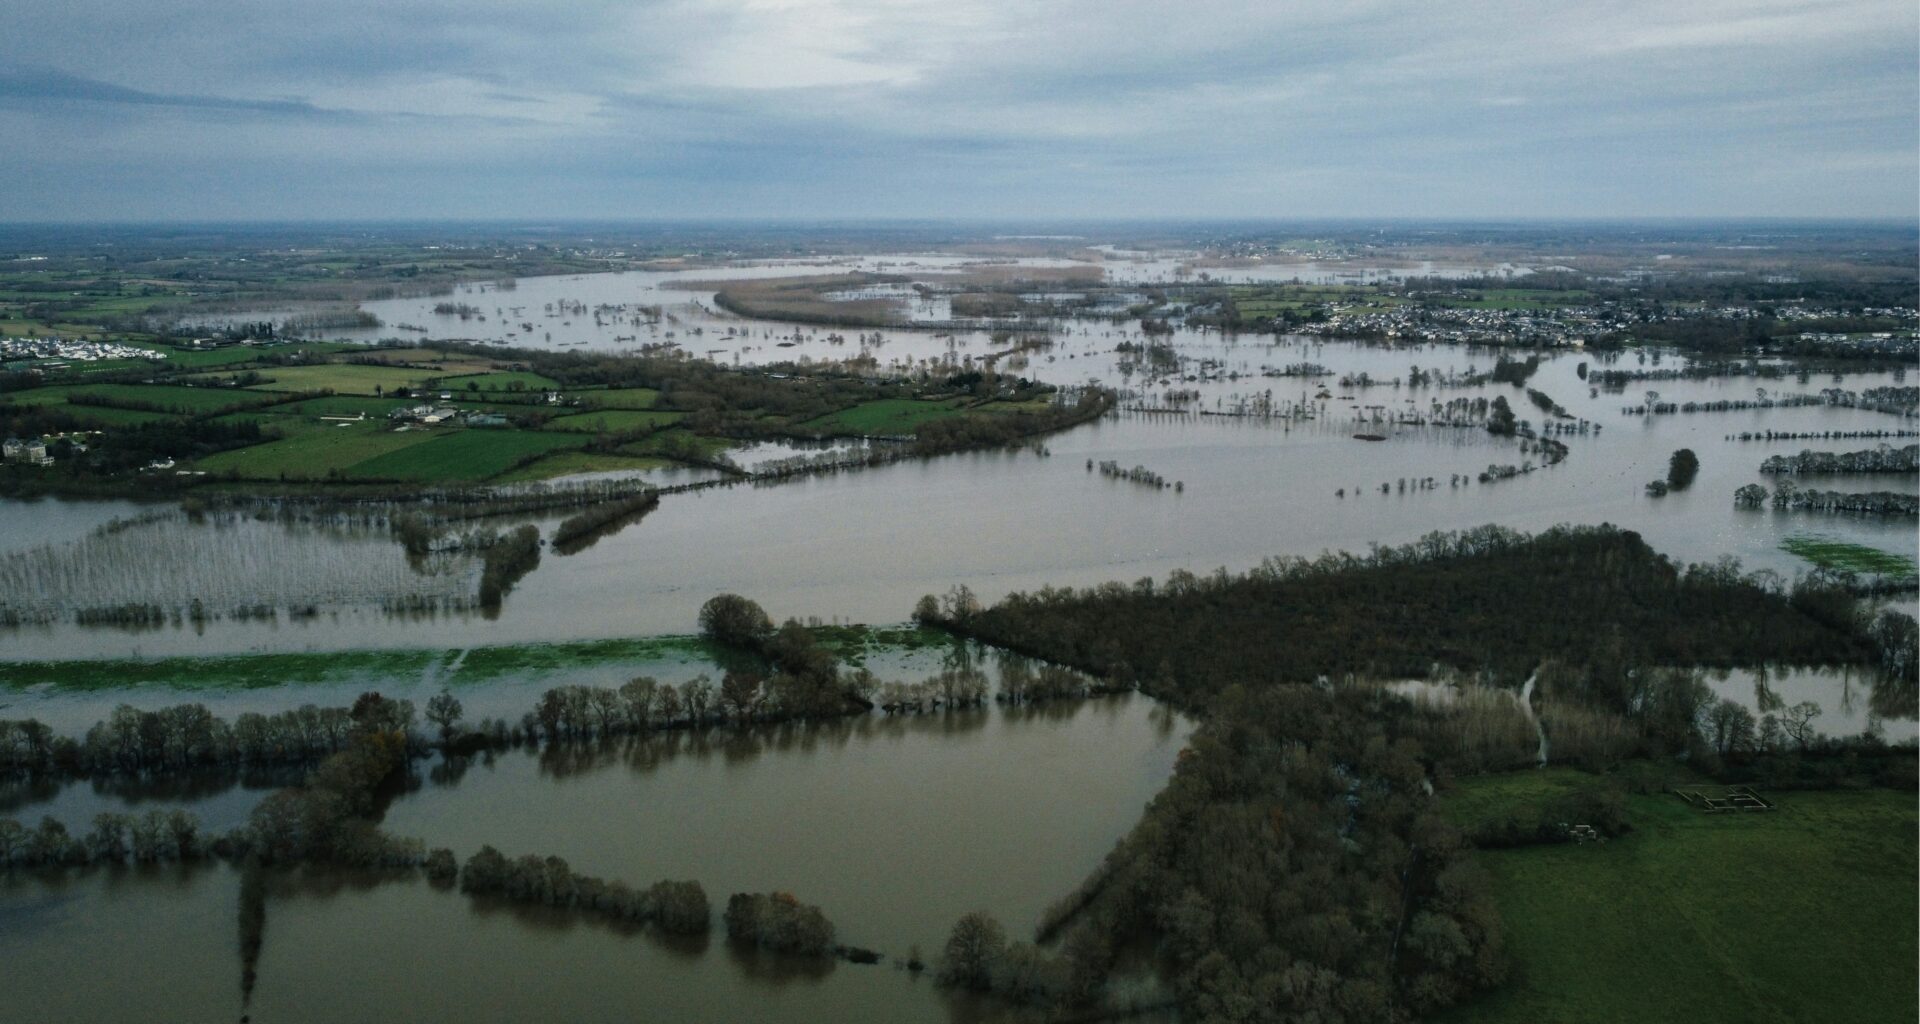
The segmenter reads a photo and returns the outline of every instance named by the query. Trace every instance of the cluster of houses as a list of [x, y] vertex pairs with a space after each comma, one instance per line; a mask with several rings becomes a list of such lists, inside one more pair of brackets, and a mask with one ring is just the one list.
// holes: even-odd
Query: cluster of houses
[[421, 404], [393, 410], [388, 416], [391, 421], [405, 425], [437, 425], [445, 423], [453, 423], [473, 427], [503, 427], [508, 425], [507, 419], [497, 414], [461, 409], [445, 405]]
[[53, 463], [53, 458], [44, 439], [37, 438], [24, 440], [16, 437], [8, 437], [0, 446], [0, 455], [8, 463], [21, 462], [37, 465], [47, 465]]
[[77, 455], [87, 451], [90, 434], [77, 431], [72, 433], [25, 439], [10, 437], [0, 444], [0, 457], [6, 462], [22, 463], [34, 465], [51, 465], [54, 461], [54, 442], [65, 441], [71, 454]]
[[[1694, 319], [1746, 320], [1762, 316], [1762, 311], [1746, 306], [1734, 305], [1694, 309], [1645, 310], [1614, 303], [1557, 306], [1543, 309], [1492, 309], [1441, 307], [1411, 303], [1384, 309], [1358, 309], [1338, 304], [1329, 307], [1326, 321], [1293, 326], [1299, 333], [1335, 336], [1367, 336], [1449, 343], [1579, 347], [1610, 334], [1632, 330], [1636, 324]], [[1856, 335], [1802, 333], [1801, 340], [1825, 342], [1859, 350], [1897, 354], [1912, 351], [1915, 344], [1912, 330]], [[1848, 316], [1846, 309], [1780, 305], [1765, 312], [1780, 320], [1814, 320]], [[1912, 322], [1916, 312], [1905, 309], [1875, 309], [1870, 314]]]
[[67, 368], [71, 364], [113, 359], [143, 358], [163, 362], [166, 354], [155, 350], [115, 342], [54, 338], [0, 337], [0, 367], [10, 371], [49, 371]]
[[1408, 305], [1358, 313], [1335, 305], [1326, 321], [1296, 326], [1299, 333], [1335, 336], [1371, 336], [1448, 343], [1579, 347], [1616, 329], [1612, 311], [1596, 307], [1563, 307], [1546, 310], [1462, 309]]

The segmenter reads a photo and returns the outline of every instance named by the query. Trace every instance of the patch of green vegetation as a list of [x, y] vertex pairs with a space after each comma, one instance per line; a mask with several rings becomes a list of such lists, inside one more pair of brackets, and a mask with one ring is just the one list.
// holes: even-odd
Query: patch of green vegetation
[[452, 677], [454, 683], [471, 683], [513, 674], [545, 674], [591, 664], [670, 661], [682, 663], [713, 661], [721, 654], [702, 638], [694, 635], [670, 635], [650, 637], [580, 641], [545, 644], [526, 644], [480, 647], [467, 650]]
[[642, 638], [493, 646], [464, 649], [408, 649], [256, 654], [207, 657], [6, 662], [0, 674], [0, 692], [41, 687], [77, 692], [139, 687], [160, 687], [181, 691], [229, 690], [421, 678], [436, 669], [447, 673], [442, 681], [452, 685], [469, 685], [517, 675], [542, 675], [603, 665], [714, 661], [720, 656], [699, 636], [661, 636]]
[[606, 410], [558, 417], [541, 426], [546, 430], [585, 433], [619, 433], [659, 427], [677, 422], [683, 417], [683, 413], [664, 411]]
[[90, 427], [103, 428], [122, 426], [134, 426], [157, 422], [178, 420], [178, 416], [172, 413], [125, 409], [104, 406], [72, 405], [62, 409]]
[[[243, 689], [421, 678], [437, 668], [448, 685], [470, 685], [513, 676], [542, 676], [597, 667], [671, 662], [724, 664], [738, 654], [716, 648], [698, 634], [485, 646], [463, 649], [385, 649], [163, 658], [0, 662], [0, 692], [44, 687], [75, 692], [154, 686], [181, 691]], [[943, 631], [906, 626], [816, 627], [810, 632], [837, 651], [916, 650], [952, 642]]]
[[560, 385], [552, 379], [535, 373], [524, 371], [496, 371], [485, 373], [446, 377], [441, 379], [438, 386], [456, 393], [476, 389], [482, 391], [503, 391], [514, 390], [537, 391], [558, 389]]
[[[648, 664], [710, 665], [716, 672], [741, 658], [740, 653], [716, 648], [697, 634], [488, 646], [465, 649], [410, 649], [258, 654], [206, 657], [0, 662], [0, 692], [42, 687], [77, 692], [143, 687], [186, 692], [345, 684], [429, 678], [456, 687], [517, 678], [539, 678], [610, 669], [643, 672]], [[897, 650], [915, 650], [951, 642], [945, 633], [908, 627], [817, 627], [811, 631], [820, 638], [837, 637], [857, 654]]]
[[363, 650], [359, 651], [285, 653], [206, 657], [174, 657], [150, 660], [130, 659], [6, 662], [0, 674], [0, 688], [16, 690], [44, 687], [72, 692], [155, 686], [184, 691], [249, 689], [348, 681], [360, 678], [416, 677], [449, 652], [433, 650]]
[[219, 387], [192, 387], [156, 384], [90, 384], [65, 390], [63, 396], [69, 404], [79, 406], [73, 399], [83, 397], [114, 406], [126, 405], [139, 409], [154, 407], [184, 415], [201, 415], [228, 410], [265, 407], [284, 400], [284, 396], [260, 391]]
[[292, 479], [317, 479], [345, 471], [373, 458], [434, 440], [440, 433], [427, 430], [395, 431], [382, 422], [368, 421], [363, 424], [350, 424], [309, 431], [243, 448], [218, 453], [199, 460], [193, 468], [217, 474], [233, 472], [244, 478], [259, 480]]
[[1027, 413], [1043, 413], [1053, 407], [1053, 401], [1047, 397], [1022, 401], [998, 400], [975, 407], [972, 411], [994, 414]]
[[603, 389], [577, 392], [570, 395], [582, 405], [594, 408], [646, 410], [653, 409], [661, 393], [655, 388], [607, 388]]
[[1477, 823], [1514, 814], [1526, 819], [1527, 811], [1544, 807], [1565, 796], [1597, 790], [1609, 785], [1605, 777], [1567, 767], [1556, 766], [1527, 771], [1475, 776], [1463, 780], [1442, 795], [1441, 814], [1454, 825], [1469, 829]]
[[1781, 543], [1781, 548], [1823, 568], [1902, 578], [1914, 577], [1918, 572], [1913, 558], [1859, 544], [1810, 535], [1797, 535]]
[[1232, 287], [1229, 292], [1237, 316], [1244, 320], [1257, 320], [1298, 313], [1313, 307], [1334, 306], [1358, 312], [1378, 312], [1401, 304], [1405, 301], [1376, 286], [1364, 285], [1316, 285], [1268, 284]]
[[323, 416], [353, 416], [363, 414], [370, 418], [383, 418], [396, 409], [416, 404], [409, 399], [378, 398], [343, 395], [336, 395], [307, 400], [279, 407], [276, 411], [316, 417]]
[[883, 399], [867, 402], [805, 422], [799, 427], [828, 433], [862, 435], [894, 435], [911, 434], [919, 424], [965, 413], [966, 399], [949, 398], [933, 400], [909, 399]]
[[493, 483], [515, 483], [541, 480], [584, 473], [628, 471], [641, 471], [666, 468], [676, 465], [673, 461], [661, 458], [623, 455], [609, 453], [566, 450], [545, 457], [528, 465], [519, 467], [494, 478]]
[[186, 349], [155, 343], [147, 343], [140, 346], [165, 354], [169, 365], [175, 368], [186, 370], [217, 369], [259, 361], [261, 351], [248, 346], [232, 346], [210, 349]]
[[[1670, 794], [1629, 797], [1630, 834], [1599, 844], [1553, 845], [1483, 852], [1505, 923], [1514, 972], [1503, 988], [1442, 1018], [1449, 1021], [1542, 1023], [1628, 1020], [1682, 1024], [1724, 1021], [1912, 1021], [1920, 957], [1913, 921], [1917, 901], [1916, 808], [1911, 794], [1876, 790], [1767, 793], [1778, 811], [1704, 815]], [[1514, 795], [1508, 776], [1464, 780], [1444, 801], [1481, 800], [1473, 792], [1483, 787]], [[1550, 778], [1521, 785], [1520, 794], [1559, 784]]]
[[623, 445], [617, 450], [628, 455], [677, 459], [682, 457], [716, 459], [731, 449], [736, 442], [730, 439], [695, 434], [685, 429], [676, 428], [653, 434], [639, 441]]
[[869, 655], [887, 652], [912, 652], [951, 645], [957, 638], [944, 630], [912, 624], [876, 627], [860, 624], [810, 627], [809, 631], [820, 644], [831, 651], [850, 667], [861, 667]]
[[408, 445], [377, 455], [348, 468], [347, 475], [361, 478], [394, 479], [418, 481], [479, 481], [506, 472], [528, 457], [584, 444], [585, 438], [529, 431], [496, 429], [492, 430], [464, 430], [441, 434], [422, 444]]
[[0, 402], [14, 406], [50, 406], [64, 404], [67, 400], [67, 395], [74, 390], [74, 386], [50, 386], [20, 391], [13, 391], [0, 394]]
[[262, 428], [264, 438], [281, 438], [339, 426], [309, 417], [278, 414], [274, 412], [239, 412], [216, 417], [215, 422], [232, 424], [241, 423], [254, 423]]
[[344, 351], [359, 350], [364, 346], [326, 342], [287, 343], [267, 345], [226, 345], [215, 348], [186, 348], [159, 342], [136, 342], [137, 346], [165, 354], [169, 366], [183, 370], [218, 369], [294, 357], [318, 358]]
[[288, 367], [275, 367], [261, 371], [270, 381], [257, 385], [260, 389], [280, 391], [314, 391], [329, 390], [339, 394], [374, 395], [377, 387], [382, 394], [400, 388], [417, 387], [439, 375], [429, 371], [405, 367], [336, 363]]

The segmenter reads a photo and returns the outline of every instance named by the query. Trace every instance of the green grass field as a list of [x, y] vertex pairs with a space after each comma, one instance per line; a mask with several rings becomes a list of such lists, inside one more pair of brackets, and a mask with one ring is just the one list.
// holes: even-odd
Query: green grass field
[[1442, 795], [1441, 812], [1454, 825], [1469, 829], [1479, 823], [1497, 819], [1515, 811], [1524, 819], [1528, 810], [1541, 808], [1557, 798], [1605, 786], [1607, 781], [1604, 777], [1570, 768], [1552, 767], [1546, 769], [1469, 777]]
[[1041, 413], [1053, 408], [1053, 402], [1048, 397], [1024, 401], [1010, 401], [996, 400], [974, 408], [972, 411], [991, 414], [1028, 413]]
[[1789, 538], [1781, 544], [1781, 548], [1821, 567], [1866, 574], [1876, 574], [1902, 578], [1915, 576], [1917, 572], [1914, 558], [1858, 544], [1809, 535], [1800, 535]]
[[243, 478], [259, 480], [326, 478], [333, 470], [343, 474], [366, 461], [410, 447], [422, 445], [442, 435], [435, 431], [417, 430], [398, 432], [388, 428], [384, 422], [370, 422], [302, 431], [290, 436], [235, 450], [220, 452], [198, 461], [193, 468], [213, 473], [235, 472]]
[[364, 413], [369, 418], [383, 418], [396, 409], [418, 404], [415, 400], [342, 395], [335, 395], [301, 401], [275, 408], [279, 412], [315, 417], [324, 416], [352, 416]]
[[404, 387], [414, 387], [438, 375], [434, 372], [403, 367], [334, 363], [288, 367], [270, 367], [260, 372], [271, 381], [257, 386], [262, 389], [280, 391], [313, 391], [330, 390], [338, 394], [374, 395], [376, 386], [385, 392]]
[[338, 422], [324, 421], [316, 417], [280, 413], [276, 410], [233, 413], [218, 417], [216, 421], [229, 423], [250, 422], [260, 425], [266, 438], [284, 438], [303, 434], [342, 429]]
[[[0, 693], [40, 689], [79, 692], [152, 687], [186, 692], [347, 683], [363, 680], [376, 686], [381, 679], [404, 681], [423, 678], [432, 670], [437, 681], [454, 687], [511, 679], [542, 678], [598, 668], [628, 666], [638, 670], [662, 662], [723, 664], [731, 655], [695, 634], [450, 648], [374, 649], [331, 652], [294, 652], [144, 659], [84, 659], [49, 661], [0, 661]], [[916, 650], [948, 643], [948, 634], [904, 624], [884, 627], [850, 626], [813, 628], [815, 637], [854, 662], [862, 655]]]
[[325, 684], [342, 682], [419, 679], [437, 665], [446, 672], [439, 680], [453, 686], [483, 683], [513, 676], [537, 676], [608, 665], [717, 660], [718, 654], [698, 635], [670, 635], [649, 637], [476, 647], [468, 649], [386, 649], [165, 658], [0, 662], [0, 692], [46, 688], [60, 691], [79, 692], [148, 687], [190, 692]]
[[197, 350], [182, 349], [156, 343], [149, 343], [141, 346], [164, 354], [172, 367], [187, 370], [218, 369], [257, 361], [261, 354], [258, 349], [247, 346], [231, 346], [217, 349]]
[[348, 467], [346, 475], [363, 478], [398, 479], [425, 482], [451, 481], [475, 482], [504, 473], [524, 457], [584, 444], [585, 438], [560, 434], [496, 429], [488, 430], [461, 430], [436, 436], [422, 444], [404, 446], [372, 457]]
[[[157, 406], [182, 415], [200, 415], [227, 410], [264, 407], [283, 400], [283, 396], [259, 391], [229, 388], [131, 384], [93, 384], [39, 388], [0, 396], [7, 404], [46, 406], [69, 402], [72, 396], [85, 395], [110, 403]], [[69, 411], [79, 414], [87, 407], [75, 403]]]
[[737, 443], [728, 438], [699, 435], [682, 428], [675, 428], [650, 435], [640, 440], [621, 445], [618, 451], [624, 454], [645, 457], [663, 457], [671, 459], [683, 455], [711, 458], [725, 454]]
[[651, 388], [614, 388], [570, 393], [570, 397], [576, 398], [582, 405], [599, 409], [619, 409], [650, 410], [656, 405], [660, 392]]
[[612, 409], [558, 417], [542, 425], [543, 430], [585, 433], [615, 433], [654, 428], [678, 422], [684, 414], [668, 411], [644, 411]]
[[154, 422], [177, 421], [180, 417], [170, 413], [81, 405], [64, 406], [64, 411], [91, 427], [98, 429], [126, 426], [135, 426]]
[[468, 391], [471, 384], [481, 391], [508, 391], [516, 384], [520, 385], [520, 390], [535, 391], [558, 389], [559, 384], [550, 378], [530, 372], [520, 371], [497, 371], [486, 373], [447, 377], [440, 381], [439, 387], [458, 393]]
[[832, 433], [862, 435], [887, 434], [909, 434], [921, 423], [959, 414], [967, 402], [963, 399], [917, 400], [913, 399], [881, 399], [868, 402], [808, 421], [800, 426]]
[[75, 390], [74, 385], [34, 388], [29, 390], [0, 393], [0, 402], [15, 406], [47, 406], [66, 403], [68, 393]]
[[[1596, 1022], [1909, 1022], [1914, 1020], [1920, 944], [1916, 942], [1916, 809], [1913, 794], [1880, 790], [1765, 793], [1781, 808], [1775, 812], [1705, 815], [1670, 794], [1628, 797], [1633, 832], [1602, 844], [1558, 845], [1482, 852], [1504, 918], [1513, 973], [1504, 987], [1445, 1016], [1446, 1021], [1541, 1024]], [[1442, 798], [1451, 818], [1486, 813], [1509, 801], [1528, 802], [1583, 783], [1575, 772], [1556, 770], [1466, 779]]]

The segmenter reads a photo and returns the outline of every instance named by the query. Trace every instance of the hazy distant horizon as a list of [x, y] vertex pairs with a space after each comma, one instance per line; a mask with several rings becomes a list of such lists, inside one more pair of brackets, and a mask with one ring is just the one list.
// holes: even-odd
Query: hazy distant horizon
[[[1176, 217], [1085, 216], [1068, 219], [1043, 217], [781, 217], [777, 216], [595, 217], [446, 217], [180, 218], [109, 220], [0, 220], [0, 233], [11, 230], [288, 229], [437, 229], [460, 228], [558, 232], [589, 229], [760, 228], [779, 230], [876, 230], [948, 227], [980, 232], [998, 228], [1021, 231], [1216, 228], [1246, 231], [1316, 227], [1343, 231], [1421, 228], [1512, 230], [1582, 227], [1605, 229], [1658, 228], [1752, 228], [1815, 229], [1824, 227], [1895, 230], [1920, 229], [1920, 214], [1909, 216], [1680, 216], [1454, 217], [1424, 216]], [[1010, 240], [1069, 236], [1036, 233], [1005, 236]]]

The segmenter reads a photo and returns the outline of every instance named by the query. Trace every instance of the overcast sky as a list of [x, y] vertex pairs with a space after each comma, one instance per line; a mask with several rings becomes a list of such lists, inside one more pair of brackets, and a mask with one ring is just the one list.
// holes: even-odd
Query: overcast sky
[[1264, 217], [1920, 216], [1920, 5], [1911, 0], [1657, 0], [1378, 2], [1359, 0], [566, 0], [7, 0], [0, 4], [0, 220], [417, 218]]

